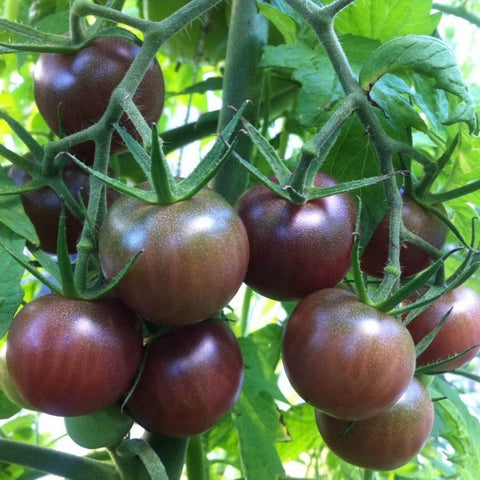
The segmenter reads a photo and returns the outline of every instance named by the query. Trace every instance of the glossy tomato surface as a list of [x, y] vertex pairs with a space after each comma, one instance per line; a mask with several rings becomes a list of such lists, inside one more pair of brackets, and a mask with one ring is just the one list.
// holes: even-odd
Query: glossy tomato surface
[[330, 417], [320, 411], [316, 410], [316, 420], [319, 431], [327, 446], [337, 455], [345, 461], [363, 468], [374, 470], [392, 470], [398, 468], [407, 463], [420, 452], [425, 445], [432, 430], [434, 417], [433, 405], [428, 392], [424, 385], [418, 380], [414, 378], [398, 401], [388, 409], [369, 419], [357, 422], [352, 425], [348, 422]]
[[116, 288], [116, 293], [130, 307], [153, 322], [174, 325], [193, 323], [206, 319], [224, 307], [233, 297], [243, 281], [248, 263], [248, 239], [243, 225], [237, 214], [223, 198], [209, 189], [204, 189], [192, 198], [166, 206], [145, 203], [127, 196], [120, 197], [111, 207], [100, 230], [99, 239], [99, 257], [104, 274], [109, 279], [114, 278], [136, 254], [140, 253], [132, 267]]
[[[333, 287], [339, 283], [351, 267], [351, 255], [356, 217], [356, 207], [349, 194], [341, 194], [307, 202], [303, 205], [295, 205], [277, 195], [262, 184], [257, 184], [252, 187], [238, 200], [236, 208], [246, 227], [250, 244], [250, 259], [245, 283], [262, 295], [277, 300], [287, 301], [299, 299], [319, 289]], [[336, 185], [335, 180], [324, 174], [318, 174], [314, 185], [321, 187]]]
[[437, 299], [423, 312], [408, 323], [407, 327], [415, 342], [418, 343], [438, 326], [446, 314], [450, 313], [431, 343], [417, 358], [417, 364], [421, 366], [436, 363], [466, 352], [461, 356], [435, 368], [436, 371], [444, 371], [457, 369], [469, 363], [477, 354], [480, 350], [480, 298], [474, 290], [465, 286], [460, 286]]
[[[448, 229], [444, 223], [433, 214], [421, 206], [408, 196], [403, 195], [402, 220], [407, 229], [429, 243], [437, 249], [442, 249], [445, 243]], [[362, 255], [361, 262], [361, 269], [367, 274], [379, 278], [383, 277], [383, 271], [388, 259], [389, 231], [389, 217], [387, 214], [381, 221], [374, 232]], [[433, 259], [424, 250], [406, 241], [402, 246], [400, 254], [400, 264], [403, 277], [409, 277], [428, 267]], [[444, 211], [443, 207], [437, 206], [440, 211]]]
[[287, 322], [283, 339], [283, 362], [286, 374], [296, 392], [306, 401], [331, 416], [347, 420], [360, 420], [373, 416], [396, 402], [410, 383], [415, 370], [415, 349], [411, 336], [401, 322], [394, 318], [360, 302], [353, 294], [341, 289], [324, 289], [307, 296], [298, 303]]
[[[59, 220], [64, 203], [53, 189], [45, 187], [41, 189], [21, 194], [21, 198], [24, 209], [34, 226], [40, 241], [40, 248], [49, 253], [57, 253], [57, 247]], [[64, 168], [63, 177], [66, 185], [73, 198], [77, 200], [82, 197], [84, 203], [88, 204], [89, 182], [89, 175], [83, 170], [74, 166]], [[65, 208], [65, 223], [68, 252], [73, 254], [76, 250], [76, 244], [82, 232], [83, 224], [75, 215]], [[9, 176], [17, 186], [25, 185], [31, 180], [30, 176], [16, 166], [11, 166]]]
[[39, 410], [53, 415], [66, 416], [83, 415], [106, 407], [114, 403], [131, 387], [141, 360], [143, 339], [141, 325], [134, 313], [124, 305], [113, 299], [90, 301], [66, 299], [53, 293], [35, 299], [24, 307], [15, 317], [9, 332], [7, 355], [7, 364], [13, 380], [21, 395], [33, 406]]
[[153, 340], [148, 347], [146, 363], [141, 378], [127, 404], [127, 409], [139, 424], [149, 431], [172, 437], [187, 437], [201, 433], [214, 425], [232, 409], [240, 393], [243, 379], [243, 359], [236, 337], [225, 322], [217, 321], [206, 321], [197, 324], [181, 327]]
[[[61, 134], [62, 130], [67, 134], [72, 134], [90, 126], [99, 120], [105, 111], [113, 91], [123, 78], [139, 51], [139, 45], [131, 40], [121, 37], [105, 37], [96, 39], [81, 50], [71, 54], [43, 53], [39, 58], [34, 70], [34, 95], [39, 111], [51, 129], [57, 134]], [[133, 100], [149, 125], [157, 122], [163, 110], [165, 94], [164, 80], [159, 64], [155, 61], [149, 67], [134, 96]], [[93, 163], [94, 145], [93, 141], [73, 146], [71, 151], [86, 163]], [[132, 135], [137, 136], [132, 122], [124, 115], [120, 123]], [[125, 147], [119, 136], [115, 134], [112, 148], [113, 152], [123, 151]]]

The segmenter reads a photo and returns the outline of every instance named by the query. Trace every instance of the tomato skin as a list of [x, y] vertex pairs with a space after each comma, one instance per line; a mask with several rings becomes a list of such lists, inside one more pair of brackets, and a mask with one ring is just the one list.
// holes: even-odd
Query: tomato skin
[[99, 256], [102, 269], [107, 279], [113, 279], [138, 252], [142, 252], [115, 290], [118, 296], [134, 310], [155, 323], [177, 325], [193, 323], [206, 319], [224, 307], [233, 297], [243, 281], [248, 263], [248, 239], [243, 225], [237, 214], [223, 198], [211, 190], [203, 189], [192, 198], [166, 206], [145, 203], [128, 196], [121, 196], [111, 207], [100, 229], [99, 238]]
[[377, 415], [369, 419], [357, 422], [348, 430], [349, 422], [330, 417], [318, 410], [316, 412], [316, 421], [320, 434], [329, 448], [337, 455], [345, 461], [363, 468], [374, 470], [392, 470], [398, 468], [407, 463], [421, 451], [427, 441], [433, 426], [434, 414], [433, 405], [428, 392], [424, 385], [418, 380], [414, 378], [402, 396], [394, 405]]
[[[57, 249], [59, 218], [61, 214], [63, 202], [52, 188], [48, 187], [21, 194], [21, 198], [24, 209], [34, 226], [40, 241], [40, 248], [49, 253], [56, 253]], [[84, 203], [88, 204], [89, 182], [89, 174], [79, 168], [72, 166], [64, 168], [63, 175], [65, 183], [73, 198], [78, 199], [81, 194]], [[82, 232], [83, 223], [65, 207], [65, 221], [68, 253], [74, 253], [76, 249], [76, 244]], [[9, 176], [17, 186], [25, 185], [32, 179], [28, 174], [16, 166], [12, 166], [9, 171]]]
[[[440, 250], [444, 246], [448, 230], [445, 224], [433, 214], [421, 206], [408, 196], [403, 195], [402, 219], [406, 228]], [[387, 214], [379, 223], [361, 257], [361, 267], [364, 273], [374, 277], [381, 278], [388, 259], [389, 231], [389, 217]], [[432, 259], [425, 251], [406, 241], [402, 246], [400, 253], [401, 277], [408, 277], [416, 274], [428, 267], [431, 263]], [[441, 205], [436, 205], [440, 211], [445, 211]]]
[[[105, 111], [114, 88], [120, 83], [141, 48], [131, 40], [121, 37], [99, 37], [84, 48], [72, 54], [63, 54], [45, 53], [39, 56], [34, 72], [34, 96], [39, 110], [48, 125], [57, 135], [62, 133], [58, 118], [58, 110], [60, 107], [63, 127], [67, 134], [72, 134], [90, 126], [99, 120]], [[163, 75], [158, 62], [154, 61], [148, 69], [133, 98], [140, 111], [150, 126], [157, 122], [163, 110], [165, 94]], [[71, 151], [87, 164], [93, 163], [94, 145], [92, 141], [72, 146]], [[132, 136], [139, 138], [131, 121], [124, 115], [120, 123]], [[126, 147], [116, 133], [112, 143], [112, 153], [123, 151]]]
[[104, 299], [93, 301], [67, 299], [54, 293], [37, 298], [25, 306], [15, 317], [9, 332], [7, 356], [7, 364], [14, 383], [25, 400], [38, 410], [54, 415], [65, 416], [84, 415], [101, 409], [116, 402], [131, 387], [141, 361], [143, 340], [141, 325], [134, 313], [115, 299]]
[[[316, 290], [333, 287], [339, 283], [351, 266], [351, 254], [356, 218], [356, 207], [349, 194], [341, 194], [307, 202], [303, 205], [294, 205], [274, 193], [262, 184], [256, 184], [240, 197], [236, 206], [237, 210], [245, 225], [248, 234], [250, 246], [250, 260], [245, 283], [264, 296], [280, 301], [297, 300]], [[323, 187], [335, 185], [336, 181], [325, 174], [318, 174], [314, 185]]]
[[331, 416], [346, 420], [359, 420], [374, 416], [397, 401], [413, 377], [415, 366], [415, 353], [414, 344], [406, 328], [396, 319], [360, 302], [353, 294], [341, 289], [324, 289], [307, 296], [298, 303], [287, 322], [283, 338], [283, 362], [286, 374], [293, 388], [304, 400]]
[[89, 449], [94, 449], [106, 447], [111, 447], [121, 442], [130, 430], [134, 423], [133, 419], [124, 412], [118, 404], [114, 404], [102, 409], [86, 415], [70, 417], [65, 417], [64, 421], [67, 433], [72, 440], [79, 446]]
[[480, 350], [480, 296], [472, 289], [463, 285], [443, 295], [432, 303], [427, 309], [408, 323], [407, 328], [417, 344], [437, 326], [452, 307], [451, 312], [430, 345], [418, 356], [417, 361], [418, 366], [423, 366], [447, 359], [474, 347], [474, 348], [460, 357], [433, 369], [437, 372], [457, 369], [469, 363], [477, 354]]
[[153, 340], [147, 349], [147, 358], [141, 378], [127, 404], [127, 409], [136, 421], [147, 430], [162, 435], [172, 437], [187, 437], [201, 433], [214, 425], [232, 409], [240, 393], [243, 379], [243, 361], [241, 351], [236, 337], [225, 322], [208, 320], [197, 324], [183, 326]]

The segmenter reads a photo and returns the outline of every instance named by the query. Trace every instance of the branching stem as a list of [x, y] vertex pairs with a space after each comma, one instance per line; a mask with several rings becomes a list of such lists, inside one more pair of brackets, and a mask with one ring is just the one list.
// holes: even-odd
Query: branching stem
[[390, 220], [390, 233], [389, 256], [384, 278], [374, 295], [374, 300], [384, 299], [399, 285], [400, 271], [399, 261], [402, 199], [395, 178], [393, 161], [394, 155], [399, 149], [398, 142], [388, 136], [376, 115], [371, 104], [359, 84], [336, 34], [334, 30], [334, 20], [337, 13], [354, 1], [352, 0], [337, 0], [326, 6], [321, 7], [309, 0], [286, 0], [288, 4], [304, 17], [307, 22], [313, 29], [324, 48], [337, 75], [346, 96], [353, 99], [356, 106], [355, 112], [374, 145], [377, 154], [381, 175], [390, 175], [384, 182], [387, 204]]

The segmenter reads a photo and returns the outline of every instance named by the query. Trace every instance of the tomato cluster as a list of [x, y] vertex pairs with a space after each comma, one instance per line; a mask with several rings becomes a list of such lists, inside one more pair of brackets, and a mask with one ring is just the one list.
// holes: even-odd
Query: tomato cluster
[[[243, 360], [238, 341], [226, 321], [218, 315], [239, 289], [248, 266], [249, 246], [245, 228], [235, 210], [220, 195], [205, 187], [192, 198], [167, 205], [143, 203], [127, 195], [113, 194], [107, 203], [108, 212], [98, 235], [98, 257], [107, 282], [112, 281], [134, 259], [132, 266], [116, 286], [114, 293], [94, 300], [82, 299], [76, 290], [68, 297], [53, 293], [36, 297], [17, 313], [10, 328], [0, 381], [13, 400], [28, 408], [65, 417], [66, 430], [73, 440], [87, 448], [110, 446], [120, 442], [130, 429], [134, 419], [151, 432], [176, 437], [196, 435], [210, 428], [231, 410], [239, 395], [243, 380]], [[59, 135], [72, 134], [96, 123], [105, 112], [112, 93], [134, 60], [140, 48], [135, 42], [122, 37], [99, 37], [74, 54], [42, 54], [35, 67], [35, 96], [39, 110], [52, 130]], [[64, 201], [50, 186], [22, 194], [22, 202], [38, 233], [41, 248], [49, 253], [57, 254], [57, 232]], [[149, 125], [156, 122], [162, 110], [165, 94], [162, 74], [157, 62], [152, 62], [132, 99]], [[90, 176], [69, 161], [62, 171], [64, 185], [79, 205], [88, 203]], [[66, 218], [67, 248], [73, 254], [84, 223], [67, 211]], [[86, 164], [93, 164], [95, 144], [88, 142], [72, 145], [70, 151]], [[31, 181], [30, 175], [13, 166], [9, 175], [19, 187]], [[119, 123], [133, 136], [137, 135], [132, 123], [124, 116]], [[119, 137], [113, 137], [112, 154], [124, 148]]]
[[[334, 288], [349, 270], [356, 216], [356, 207], [348, 195], [336, 195], [296, 206], [275, 194], [260, 183], [246, 192], [237, 203], [238, 212], [245, 224], [250, 242], [250, 260], [245, 282], [262, 295], [278, 300], [299, 300], [285, 326], [282, 349], [285, 373], [295, 391], [316, 409], [317, 428], [330, 449], [345, 460], [358, 466], [376, 470], [391, 470], [405, 464], [422, 449], [429, 437], [433, 424], [433, 403], [425, 386], [414, 377], [417, 367], [429, 365], [432, 372], [450, 370], [466, 364], [480, 350], [480, 298], [471, 290], [461, 287], [443, 295], [406, 327], [401, 318], [396, 318], [363, 303], [347, 289]], [[439, 250], [444, 246], [448, 227], [435, 215], [404, 194], [403, 198], [402, 221], [406, 229]], [[361, 269], [368, 275], [381, 278], [388, 259], [389, 217], [385, 216], [375, 231], [361, 258]], [[409, 277], [425, 269], [432, 261], [430, 254], [407, 241], [402, 247], [400, 257], [402, 277]], [[451, 307], [451, 312], [434, 340], [417, 359], [416, 346], [438, 326]], [[325, 174], [318, 174], [316, 186], [331, 186], [336, 182]], [[440, 213], [444, 213], [443, 206], [436, 206]]]
[[[124, 193], [111, 202], [98, 234], [98, 258], [105, 281], [114, 284], [113, 295], [93, 300], [50, 294], [38, 297], [19, 310], [9, 331], [6, 367], [0, 377], [2, 385], [12, 391], [9, 397], [29, 408], [65, 417], [66, 430], [75, 441], [86, 448], [110, 447], [123, 439], [135, 421], [150, 432], [171, 437], [187, 437], [203, 433], [231, 411], [241, 392], [244, 369], [242, 354], [237, 338], [219, 313], [231, 301], [243, 282], [263, 296], [276, 300], [297, 302], [285, 325], [282, 344], [283, 365], [289, 381], [301, 398], [315, 407], [318, 430], [330, 449], [348, 462], [372, 470], [390, 470], [405, 464], [423, 448], [433, 427], [433, 403], [425, 386], [415, 376], [416, 366], [430, 366], [432, 371], [441, 372], [465, 365], [480, 351], [480, 298], [471, 290], [462, 286], [440, 297], [409, 323], [367, 305], [348, 290], [337, 287], [350, 269], [358, 211], [350, 194], [338, 194], [294, 205], [260, 183], [246, 191], [234, 208], [206, 186], [191, 198], [168, 204], [146, 203]], [[35, 96], [39, 110], [57, 135], [77, 133], [102, 118], [112, 93], [138, 54], [138, 44], [121, 37], [100, 37], [75, 54], [43, 54], [35, 70]], [[49, 187], [22, 195], [25, 210], [35, 224], [42, 249], [55, 254], [62, 201]], [[441, 220], [404, 195], [403, 226], [435, 248], [442, 249], [447, 231]], [[156, 122], [162, 111], [165, 92], [160, 67], [153, 62], [132, 99], [149, 125]], [[361, 267], [367, 275], [381, 277], [388, 257], [389, 217], [383, 218], [362, 255]], [[425, 269], [431, 262], [430, 254], [407, 243], [399, 256], [404, 278]], [[63, 179], [72, 196], [88, 203], [89, 175], [69, 165], [63, 170]], [[67, 216], [67, 248], [73, 252], [83, 226], [78, 218]], [[93, 164], [95, 145], [89, 142], [71, 145], [71, 151], [86, 163]], [[316, 187], [333, 187], [338, 182], [322, 172], [313, 180]], [[16, 185], [24, 185], [30, 178], [14, 166], [10, 174]], [[417, 358], [416, 347], [438, 329], [437, 334]], [[138, 134], [125, 116], [119, 121], [134, 137]], [[125, 148], [118, 136], [113, 138], [112, 153]], [[101, 423], [102, 436], [89, 434]]]

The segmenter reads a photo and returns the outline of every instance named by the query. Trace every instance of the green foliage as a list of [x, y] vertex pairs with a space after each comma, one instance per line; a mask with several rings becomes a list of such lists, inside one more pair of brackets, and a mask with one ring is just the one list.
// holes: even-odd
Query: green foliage
[[437, 26], [441, 17], [439, 13], [431, 14], [432, 0], [421, 0], [414, 2], [407, 0], [387, 0], [380, 2], [373, 0], [361, 0], [356, 2], [349, 8], [340, 13], [336, 22], [336, 29], [344, 35], [348, 33], [372, 39], [377, 39], [382, 43], [395, 38], [410, 34], [431, 35]]

